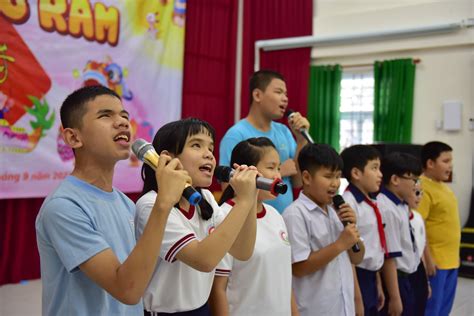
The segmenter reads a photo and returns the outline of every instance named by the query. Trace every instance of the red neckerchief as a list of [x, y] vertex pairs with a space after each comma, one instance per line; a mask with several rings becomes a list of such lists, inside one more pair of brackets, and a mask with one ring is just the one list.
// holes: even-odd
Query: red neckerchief
[[386, 256], [388, 255], [388, 251], [386, 243], [386, 241], [382, 219], [380, 212], [376, 203], [370, 199], [366, 197], [364, 197], [364, 201], [373, 208], [377, 221], [377, 226], [380, 240], [382, 248]]

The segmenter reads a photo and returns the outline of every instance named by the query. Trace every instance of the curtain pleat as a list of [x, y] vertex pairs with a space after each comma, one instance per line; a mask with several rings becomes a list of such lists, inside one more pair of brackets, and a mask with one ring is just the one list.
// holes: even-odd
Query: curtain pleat
[[328, 144], [339, 151], [340, 125], [340, 98], [342, 71], [340, 64], [333, 66], [314, 66], [310, 67], [310, 74], [308, 94], [308, 119], [311, 125], [310, 133], [315, 142]]
[[415, 74], [416, 66], [412, 59], [397, 59], [399, 60], [376, 61], [374, 65], [374, 141], [378, 142], [401, 143], [411, 143], [413, 113], [414, 87]]

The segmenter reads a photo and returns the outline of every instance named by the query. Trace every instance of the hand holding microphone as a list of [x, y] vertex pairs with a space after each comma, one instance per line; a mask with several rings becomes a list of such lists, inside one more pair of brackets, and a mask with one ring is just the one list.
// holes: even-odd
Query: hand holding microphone
[[314, 143], [314, 142], [308, 131], [309, 125], [309, 123], [307, 119], [302, 116], [297, 112], [295, 112], [288, 108], [285, 114], [288, 119], [289, 125], [294, 129], [298, 130], [303, 137], [309, 142], [307, 143]]
[[[355, 213], [346, 205], [344, 208], [345, 201], [341, 195], [335, 195], [333, 198], [334, 207], [338, 213], [345, 228], [349, 224], [355, 224], [356, 220]], [[357, 242], [359, 238], [358, 235], [357, 230], [354, 225], [353, 231], [350, 231], [351, 237], [357, 237], [352, 239], [353, 242], [355, 238], [355, 242], [351, 250], [355, 253], [360, 252], [360, 248]], [[351, 230], [351, 228], [347, 229]], [[343, 209], [348, 208], [345, 210]]]
[[[270, 191], [273, 195], [277, 196], [279, 194], [285, 194], [288, 188], [286, 184], [280, 179], [271, 179], [257, 176], [256, 181], [256, 187], [259, 189]], [[214, 172], [214, 177], [221, 182], [229, 182], [232, 177], [235, 173], [235, 170], [227, 166], [217, 166]]]
[[[160, 157], [156, 152], [152, 144], [149, 143], [142, 139], [136, 139], [132, 146], [132, 151], [139, 160], [145, 163], [149, 166], [156, 171], [158, 167], [168, 162], [160, 161]], [[191, 205], [197, 205], [201, 199], [201, 194], [194, 189], [189, 183], [185, 183], [184, 188], [182, 192], [182, 196], [188, 200]], [[175, 170], [179, 164], [178, 160], [171, 160], [170, 165], [171, 169]], [[178, 178], [174, 180], [179, 180]], [[158, 182], [158, 186], [160, 185]], [[165, 185], [168, 186], [168, 184]]]

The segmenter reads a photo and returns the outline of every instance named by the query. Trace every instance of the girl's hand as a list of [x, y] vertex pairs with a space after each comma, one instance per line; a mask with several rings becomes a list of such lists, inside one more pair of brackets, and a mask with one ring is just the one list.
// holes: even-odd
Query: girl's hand
[[235, 192], [236, 199], [248, 200], [253, 202], [256, 198], [257, 195], [256, 180], [258, 173], [257, 169], [253, 166], [249, 167], [245, 165], [237, 166], [239, 165], [234, 165], [235, 170], [234, 174], [230, 180], [230, 184]]

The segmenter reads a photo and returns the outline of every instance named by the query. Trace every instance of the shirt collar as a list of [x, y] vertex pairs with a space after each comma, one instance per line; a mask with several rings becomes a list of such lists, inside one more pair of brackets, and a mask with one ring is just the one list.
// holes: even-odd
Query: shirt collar
[[387, 196], [394, 204], [398, 205], [404, 203], [403, 201], [399, 199], [396, 195], [385, 187], [382, 187], [381, 192]]
[[360, 203], [365, 200], [365, 196], [356, 186], [351, 183], [350, 183], [347, 188], [353, 195], [357, 202], [358, 203]]
[[301, 191], [299, 197], [299, 199], [303, 206], [309, 210], [310, 211], [314, 211], [320, 209], [318, 210], [323, 211], [321, 207], [319, 206], [312, 200]]

